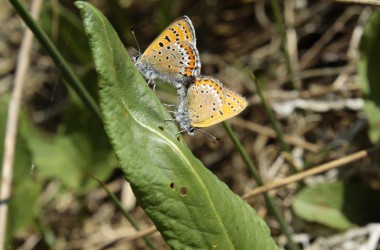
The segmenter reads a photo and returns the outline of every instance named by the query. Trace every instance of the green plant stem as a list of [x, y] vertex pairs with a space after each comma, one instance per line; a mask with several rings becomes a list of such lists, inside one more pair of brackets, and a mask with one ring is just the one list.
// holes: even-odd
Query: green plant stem
[[229, 136], [232, 141], [237, 149], [242, 158], [246, 164], [250, 172], [255, 179], [257, 184], [260, 186], [263, 185], [263, 182], [257, 171], [255, 166], [251, 160], [243, 147], [232, 130], [229, 124], [225, 122], [223, 122], [223, 125]]
[[290, 152], [290, 148], [288, 144], [285, 142], [283, 133], [281, 129], [279, 124], [274, 116], [271, 109], [264, 96], [262, 89], [263, 82], [262, 78], [256, 78], [256, 81], [251, 75], [251, 80], [255, 83], [257, 92], [260, 98], [263, 107], [270, 120], [273, 127], [276, 132], [278, 139], [279, 139], [282, 146], [285, 151]]
[[288, 48], [287, 43], [286, 31], [283, 18], [281, 14], [280, 8], [278, 3], [277, 0], [271, 0], [270, 2], [274, 15], [278, 32], [280, 36], [281, 44], [281, 48], [285, 56], [287, 69], [289, 73], [291, 81], [293, 88], [297, 90], [301, 86], [297, 86], [292, 65]]
[[[102, 186], [102, 187], [107, 193], [114, 203], [122, 213], [126, 219], [130, 222], [133, 227], [138, 231], [140, 230], [140, 227], [139, 226], [132, 216], [125, 210], [123, 206], [119, 201], [117, 197], [111, 192], [109, 190], [103, 182], [98, 179], [93, 175], [89, 172], [89, 174], [98, 184]], [[152, 241], [149, 237], [145, 236], [143, 238], [146, 244], [152, 249], [157, 250], [159, 249]]]
[[101, 115], [98, 106], [94, 100], [85, 88], [63, 57], [46, 34], [37, 24], [27, 10], [24, 4], [17, 0], [9, 0], [10, 2], [23, 20], [33, 33], [42, 46], [47, 52], [55, 63], [57, 68], [61, 70], [66, 83], [78, 94], [80, 98], [96, 117], [101, 121]]
[[[261, 100], [261, 102], [265, 110], [267, 115], [268, 115], [272, 125], [282, 146], [283, 150], [290, 154], [291, 154], [290, 148], [286, 141], [285, 142], [284, 136], [279, 124], [274, 116], [274, 115], [265, 98], [261, 87], [263, 84], [263, 80], [260, 78], [254, 79], [254, 77], [250, 71], [250, 75], [251, 79], [255, 84], [257, 89], [257, 92]], [[295, 173], [299, 172], [295, 165], [291, 162], [289, 162], [290, 167], [292, 172]]]
[[[255, 166], [249, 157], [247, 153], [229, 125], [225, 122], [223, 122], [223, 125], [228, 134], [241, 156], [259, 186], [263, 185], [263, 181], [257, 172]], [[278, 207], [266, 191], [265, 193], [263, 193], [265, 200], [269, 207], [272, 212], [277, 219], [280, 225], [282, 231], [286, 236], [289, 249], [298, 250], [299, 248], [292, 239], [290, 231]]]

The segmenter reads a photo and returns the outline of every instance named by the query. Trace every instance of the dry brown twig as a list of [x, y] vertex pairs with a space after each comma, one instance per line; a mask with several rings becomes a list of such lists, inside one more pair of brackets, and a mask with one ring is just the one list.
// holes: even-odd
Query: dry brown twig
[[336, 0], [336, 2], [347, 3], [363, 4], [368, 5], [374, 5], [378, 6], [380, 5], [380, 1], [378, 0]]
[[111, 231], [106, 234], [103, 232], [97, 233], [85, 238], [86, 242], [83, 241], [83, 239], [79, 239], [71, 241], [64, 249], [77, 249], [85, 247], [85, 249], [103, 249], [107, 248], [107, 246], [119, 244], [125, 242], [129, 242], [151, 235], [158, 231], [154, 225], [149, 227], [132, 233], [124, 227], [119, 229], [110, 229]]
[[314, 167], [310, 169], [293, 175], [283, 179], [278, 180], [256, 188], [246, 193], [242, 196], [243, 199], [247, 199], [258, 194], [272, 190], [286, 185], [306, 178], [306, 177], [318, 174], [334, 168], [342, 167], [349, 163], [363, 158], [367, 156], [372, 152], [377, 149], [371, 149], [369, 150], [362, 150], [360, 151], [330, 162]]
[[[236, 118], [231, 120], [232, 125], [236, 125], [261, 134], [272, 138], [276, 138], [277, 136], [274, 130], [270, 128], [251, 122], [248, 122], [242, 119]], [[302, 139], [297, 137], [286, 135], [285, 134], [284, 138], [287, 143], [303, 148], [309, 151], [314, 153], [319, 152], [320, 148], [320, 146], [315, 144], [313, 144]]]
[[287, 48], [289, 52], [292, 67], [293, 67], [294, 80], [294, 84], [297, 89], [301, 89], [302, 83], [300, 78], [299, 75], [300, 64], [298, 58], [299, 58], [298, 51], [298, 40], [297, 33], [295, 29], [295, 16], [294, 1], [292, 0], [286, 0], [284, 6], [284, 17], [286, 25], [286, 34]]
[[354, 67], [356, 67], [356, 63], [359, 59], [360, 54], [360, 50], [359, 48], [361, 39], [364, 32], [364, 28], [373, 11], [371, 7], [367, 7], [362, 9], [362, 11], [358, 18], [357, 23], [352, 33], [352, 34], [347, 52], [347, 55], [351, 63]]
[[[30, 51], [32, 47], [33, 35], [31, 31], [27, 30], [23, 39], [18, 57], [18, 62], [15, 76], [14, 87], [11, 98], [9, 102], [8, 115], [4, 144], [4, 154], [2, 170], [2, 179], [0, 191], [0, 201], [5, 201], [0, 204], [0, 250], [4, 249], [8, 209], [8, 201], [10, 198], [13, 174], [13, 167], [17, 134], [19, 112], [25, 76], [29, 66], [30, 56]], [[36, 0], [32, 2], [31, 13], [34, 18], [38, 17], [41, 9], [42, 1], [40, 0]]]
[[146, 236], [148, 236], [156, 232], [157, 230], [155, 226], [150, 226], [150, 227], [139, 231], [135, 234], [129, 237], [121, 239], [123, 240], [130, 241], [142, 238]]
[[342, 30], [342, 29], [348, 20], [354, 15], [355, 15], [359, 14], [357, 9], [355, 7], [351, 7], [346, 9], [344, 13], [339, 17], [337, 19], [333, 25], [331, 25], [331, 28], [327, 30], [317, 42], [302, 56], [301, 61], [300, 67], [303, 69], [309, 67], [315, 59], [317, 54], [319, 53], [334, 36], [338, 31]]

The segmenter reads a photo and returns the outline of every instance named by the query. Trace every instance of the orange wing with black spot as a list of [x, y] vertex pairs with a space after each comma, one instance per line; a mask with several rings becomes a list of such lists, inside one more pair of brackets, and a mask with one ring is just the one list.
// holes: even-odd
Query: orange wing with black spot
[[152, 43], [143, 54], [141, 58], [142, 64], [149, 65], [154, 68], [158, 72], [162, 72], [176, 79], [179, 79], [185, 76], [188, 77], [200, 75], [200, 67], [201, 67], [199, 54], [196, 45], [195, 32], [191, 20], [186, 16], [177, 19], [170, 24]]
[[150, 45], [147, 49], [147, 51], [151, 51], [159, 49], [175, 42], [184, 41], [191, 43], [196, 46], [195, 30], [190, 19], [186, 16], [181, 16], [183, 17], [178, 18], [171, 23]]

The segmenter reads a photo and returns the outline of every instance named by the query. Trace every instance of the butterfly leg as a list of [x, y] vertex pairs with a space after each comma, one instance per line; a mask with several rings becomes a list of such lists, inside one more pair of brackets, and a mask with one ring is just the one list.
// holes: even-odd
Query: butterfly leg
[[148, 85], [152, 85], [153, 87], [152, 88], [155, 93], [156, 84], [155, 80], [153, 78], [149, 78], [148, 83]]
[[[171, 119], [166, 119], [163, 121], [168, 122], [173, 122], [177, 121], [173, 118]], [[170, 112], [170, 111], [169, 110], [169, 112]]]
[[185, 129], [181, 130], [180, 131], [176, 133], [176, 137], [178, 135], [182, 135], [183, 132], [187, 132], [186, 131]]
[[[169, 104], [163, 103], [164, 106], [169, 107], [175, 107], [175, 105], [173, 104]], [[172, 112], [174, 112], [173, 110]]]

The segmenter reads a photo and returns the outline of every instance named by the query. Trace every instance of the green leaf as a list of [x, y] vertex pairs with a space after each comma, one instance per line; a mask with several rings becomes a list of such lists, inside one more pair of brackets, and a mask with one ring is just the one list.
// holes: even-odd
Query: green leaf
[[55, 135], [46, 135], [39, 131], [35, 128], [29, 127], [28, 145], [33, 153], [34, 162], [40, 174], [45, 178], [54, 178], [58, 179], [68, 188], [74, 190], [79, 194], [86, 193], [98, 184], [87, 174], [90, 172], [98, 178], [103, 181], [112, 173], [117, 164], [114, 154], [111, 149], [109, 142], [100, 123], [87, 111], [82, 106], [72, 105], [65, 113], [65, 117]]
[[293, 208], [296, 215], [310, 222], [316, 222], [335, 229], [344, 230], [349, 228], [356, 224], [364, 224], [380, 220], [380, 192], [372, 190], [359, 184], [345, 184], [340, 182], [322, 184], [316, 187], [306, 187], [301, 190], [294, 199]]
[[380, 40], [380, 12], [378, 11], [373, 13], [365, 27], [364, 33], [361, 41], [360, 48], [361, 55], [358, 68], [360, 79], [360, 84], [364, 98], [365, 104], [364, 108], [367, 116], [369, 127], [369, 136], [373, 144], [380, 143], [380, 69], [380, 46], [379, 48]]
[[91, 63], [91, 58], [90, 49], [86, 41], [84, 32], [80, 19], [72, 10], [68, 9], [60, 2], [54, 3], [46, 0], [43, 7], [39, 23], [46, 33], [52, 39], [59, 51], [63, 51], [66, 60], [76, 65], [76, 72], [78, 68]]
[[295, 197], [293, 205], [294, 212], [300, 217], [308, 221], [313, 222], [318, 222], [327, 226], [338, 229], [343, 230], [348, 228], [353, 225], [343, 213], [341, 209], [343, 204], [343, 187], [342, 183], [334, 183], [332, 184], [327, 184], [312, 188], [308, 187], [302, 189], [296, 197]]
[[100, 103], [105, 127], [126, 177], [130, 183], [140, 204], [154, 223], [168, 244], [174, 249], [209, 249], [213, 248], [226, 249], [276, 249], [267, 226], [256, 214], [253, 209], [239, 197], [229, 190], [227, 186], [221, 182], [193, 156], [181, 137], [175, 124], [167, 120], [172, 118], [149, 87], [135, 67], [113, 28], [103, 15], [98, 10], [88, 3], [82, 2], [75, 2], [80, 10], [83, 18], [85, 29], [90, 39], [90, 43], [99, 79], [100, 91]]

